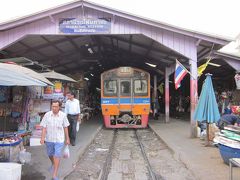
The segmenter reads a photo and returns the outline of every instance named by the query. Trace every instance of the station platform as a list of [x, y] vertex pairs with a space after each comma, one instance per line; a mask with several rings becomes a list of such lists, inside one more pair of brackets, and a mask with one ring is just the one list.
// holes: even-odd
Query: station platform
[[[159, 120], [150, 120], [149, 126], [166, 144], [172, 151], [175, 158], [180, 161], [184, 163], [187, 168], [192, 171], [195, 176], [197, 180], [214, 180], [216, 179], [221, 180], [225, 180], [229, 179], [229, 166], [224, 163], [219, 152], [218, 148], [214, 146], [208, 147], [205, 146], [205, 141], [198, 138], [190, 138], [190, 122], [186, 120], [176, 119], [171, 118], [169, 123], [164, 123], [164, 117], [160, 117]], [[240, 179], [240, 173], [239, 169], [235, 168], [233, 170], [233, 179], [236, 180]]]
[[[178, 119], [171, 118], [169, 123], [164, 123], [164, 117], [161, 117], [157, 120], [149, 120], [149, 126], [164, 142], [172, 151], [175, 158], [185, 164], [188, 169], [192, 171], [196, 178], [196, 180], [224, 180], [229, 179], [229, 166], [224, 163], [220, 155], [219, 151], [217, 147], [208, 147], [204, 146], [204, 141], [197, 138], [190, 138], [190, 123], [188, 120]], [[71, 156], [69, 159], [62, 159], [59, 171], [59, 178], [62, 179], [67, 175], [73, 170], [76, 163], [85, 150], [90, 144], [96, 135], [101, 129], [103, 125], [102, 120], [100, 116], [99, 116], [92, 119], [81, 124], [80, 129], [77, 136], [76, 146], [70, 146], [70, 150]], [[48, 158], [46, 153], [45, 146], [37, 146], [33, 147], [27, 147], [27, 151], [32, 154], [32, 158], [31, 163], [23, 166], [22, 173], [22, 180], [30, 180], [28, 179], [40, 180], [51, 179], [51, 175], [47, 170], [50, 166], [50, 162]], [[233, 168], [233, 179], [240, 179], [240, 172], [238, 168]]]
[[[60, 163], [59, 174], [59, 178], [62, 179], [67, 175], [73, 170], [75, 165], [79, 158], [84, 152], [85, 150], [90, 144], [95, 137], [97, 133], [101, 130], [103, 124], [102, 121], [101, 116], [97, 116], [95, 117], [82, 123], [80, 126], [79, 132], [77, 134], [76, 146], [69, 146], [70, 148], [70, 158], [68, 159], [62, 159]], [[27, 146], [26, 148], [28, 152], [32, 153], [32, 158], [30, 164], [26, 164], [22, 166], [22, 179], [20, 180], [50, 180], [51, 178], [51, 174], [47, 171], [51, 164], [50, 161], [47, 156], [45, 146], [30, 146], [32, 147]]]

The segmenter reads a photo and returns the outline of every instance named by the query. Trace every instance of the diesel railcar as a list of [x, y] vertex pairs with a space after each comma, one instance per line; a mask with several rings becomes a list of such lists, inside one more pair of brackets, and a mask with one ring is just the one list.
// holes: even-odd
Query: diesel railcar
[[137, 68], [129, 67], [120, 67], [106, 71], [101, 74], [101, 105], [104, 122], [106, 128], [143, 128], [147, 127], [149, 117], [150, 107], [150, 74], [147, 72]]

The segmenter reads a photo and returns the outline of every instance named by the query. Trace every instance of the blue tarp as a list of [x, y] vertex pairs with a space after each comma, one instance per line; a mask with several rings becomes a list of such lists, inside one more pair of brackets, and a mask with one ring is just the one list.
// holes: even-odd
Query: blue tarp
[[201, 93], [198, 103], [197, 107], [194, 113], [194, 119], [198, 121], [202, 121], [206, 120], [208, 124], [209, 123], [213, 123], [216, 122], [220, 119], [220, 115], [213, 87], [212, 82], [211, 75], [209, 74], [205, 75], [207, 76], [204, 82]]

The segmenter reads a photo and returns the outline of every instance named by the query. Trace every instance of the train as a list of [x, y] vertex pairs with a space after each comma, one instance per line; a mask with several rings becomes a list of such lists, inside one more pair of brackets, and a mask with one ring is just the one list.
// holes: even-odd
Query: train
[[106, 128], [146, 128], [148, 124], [149, 115], [151, 107], [150, 106], [150, 74], [143, 70], [137, 68], [131, 67], [119, 67], [103, 72], [101, 75], [101, 109], [103, 117], [104, 124]]

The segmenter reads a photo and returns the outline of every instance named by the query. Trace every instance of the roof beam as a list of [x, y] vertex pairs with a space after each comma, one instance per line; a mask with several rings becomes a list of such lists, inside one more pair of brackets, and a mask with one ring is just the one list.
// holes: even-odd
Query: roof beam
[[[135, 45], [145, 49], [149, 49], [149, 46], [147, 45], [141, 44], [136, 42], [132, 42], [132, 45]], [[124, 42], [129, 43], [129, 41], [124, 39], [125, 38], [123, 38], [116, 36], [103, 36], [106, 37], [113, 37], [111, 38], [116, 39]], [[169, 53], [165, 51], [162, 51], [159, 49], [152, 47], [151, 51], [154, 51], [160, 53], [158, 52], [165, 54]], [[178, 56], [179, 56], [184, 59], [188, 59], [187, 58], [179, 54], [175, 53], [174, 54]]]
[[56, 44], [50, 41], [45, 37], [41, 35], [40, 37], [44, 39], [44, 40], [48, 42], [48, 44], [49, 44], [59, 51], [61, 53], [65, 52], [63, 51], [59, 48], [56, 46]]
[[[49, 46], [51, 46], [51, 44], [46, 43], [45, 45], [45, 43], [34, 47], [36, 49], [40, 49], [45, 48]], [[20, 54], [25, 54], [33, 50], [30, 49], [26, 49], [28, 50], [23, 50], [15, 52], [13, 53]], [[66, 39], [61, 39], [57, 40], [52, 42], [52, 43], [56, 44], [66, 41]], [[17, 42], [20, 43], [22, 43], [22, 41]], [[9, 47], [6, 49], [11, 48], [11, 46]]]
[[196, 54], [201, 55], [201, 53], [202, 53], [208, 49], [209, 48], [203, 47], [205, 48], [201, 48], [203, 49], [201, 50]]
[[77, 50], [81, 50], [80, 49], [76, 43], [74, 42], [73, 38], [69, 36], [65, 36], [68, 40], [73, 46], [75, 49], [75, 50], [79, 51]]
[[130, 35], [129, 42], [129, 51], [131, 54], [132, 46], [132, 41], [133, 35]]
[[28, 48], [29, 51], [27, 52], [32, 52], [33, 51], [39, 54], [44, 57], [48, 57], [46, 55], [39, 51], [39, 49], [34, 47], [34, 48], [31, 47], [20, 41], [19, 43], [23, 46], [26, 46], [24, 47]]
[[[74, 55], [79, 54], [80, 57], [84, 57], [80, 55], [83, 53], [80, 51], [83, 51], [79, 48], [77, 52], [75, 49], [72, 51], [66, 52], [62, 54], [54, 56], [50, 56], [44, 59], [40, 59], [39, 61], [44, 62], [48, 61], [50, 59], [62, 59], [69, 56], [70, 55]], [[90, 46], [93, 47], [97, 45], [95, 45]], [[95, 57], [90, 57], [93, 58], [97, 58]]]
[[114, 51], [114, 44], [112, 36], [110, 39], [111, 39], [112, 50]]
[[153, 39], [149, 47], [146, 52], [145, 57], [147, 57], [151, 51], [153, 47], [154, 41]]
[[94, 43], [95, 42], [97, 44], [98, 48], [98, 54], [101, 59], [103, 57], [102, 44], [100, 37], [96, 36], [90, 36]]
[[[140, 60], [143, 59], [144, 59], [144, 57], [140, 55], [135, 53], [130, 53], [129, 51], [122, 49], [117, 50], [123, 55], [127, 56], [131, 57], [129, 58], [135, 57]], [[155, 59], [151, 57], [152, 58], [149, 58], [150, 61], [158, 64], [161, 63], [165, 64], [163, 65], [166, 66], [168, 65], [168, 63], [163, 62], [159, 59], [160, 60], [156, 59]], [[104, 44], [106, 45], [104, 46], [110, 46], [108, 45]]]
[[[22, 50], [14, 52], [12, 53], [18, 54], [22, 54], [20, 55], [26, 54], [32, 51], [31, 49], [26, 49], [28, 50]], [[45, 48], [50, 46], [52, 45], [48, 43], [44, 44], [46, 43], [33, 47], [36, 49], [40, 49]], [[65, 38], [56, 40], [56, 41], [51, 42], [51, 43], [57, 45], [55, 44], [63, 43], [61, 42], [66, 41], [65, 37], [66, 39], [66, 36], [64, 36]], [[6, 49], [10, 49], [12, 47], [10, 46]], [[17, 42], [20, 43], [22, 43], [22, 41]], [[33, 35], [31, 36], [35, 36], [37, 35]]]
[[209, 49], [201, 55], [198, 56], [198, 61], [200, 61], [204, 58], [205, 58], [206, 55], [210, 55], [211, 51], [211, 49]]

